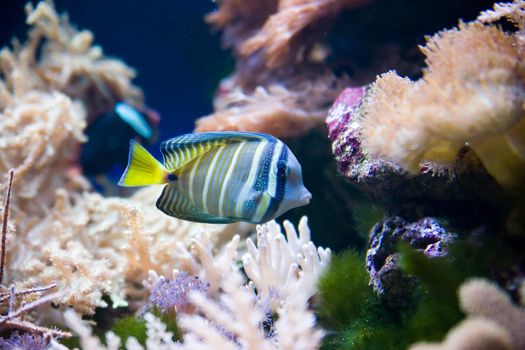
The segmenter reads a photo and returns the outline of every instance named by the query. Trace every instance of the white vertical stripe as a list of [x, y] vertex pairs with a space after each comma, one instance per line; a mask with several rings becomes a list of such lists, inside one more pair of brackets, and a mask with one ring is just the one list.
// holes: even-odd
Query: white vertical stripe
[[219, 216], [223, 217], [224, 215], [223, 209], [224, 201], [225, 194], [229, 184], [231, 177], [232, 174], [237, 162], [240, 153], [246, 144], [248, 142], [244, 141], [240, 143], [239, 143], [235, 152], [231, 160], [231, 162], [228, 169], [223, 182], [220, 195], [219, 198], [219, 207], [218, 205], [219, 212]]
[[275, 197], [276, 192], [277, 188], [277, 176], [275, 172], [274, 173], [276, 164], [278, 161], [282, 151], [283, 146], [282, 142], [278, 141], [274, 149], [271, 162], [270, 165], [268, 182], [267, 191], [272, 197]]
[[237, 200], [235, 212], [237, 217], [240, 218], [242, 217], [242, 208], [248, 194], [252, 188], [254, 183], [258, 168], [259, 164], [263, 151], [267, 144], [267, 142], [260, 142], [255, 151], [254, 156], [250, 165], [250, 172], [248, 177], [245, 183]]
[[214, 156], [210, 165], [206, 171], [207, 171], [206, 178], [202, 193], [202, 199], [203, 207], [204, 211], [208, 212], [207, 199], [207, 195], [209, 188], [210, 181], [213, 175], [217, 161], [225, 146], [224, 146], [217, 148], [217, 152]]

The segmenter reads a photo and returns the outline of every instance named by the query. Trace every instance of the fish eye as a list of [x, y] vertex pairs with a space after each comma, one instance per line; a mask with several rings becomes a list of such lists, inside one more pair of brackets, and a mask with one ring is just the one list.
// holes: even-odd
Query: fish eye
[[276, 165], [275, 168], [275, 172], [278, 177], [280, 177], [284, 178], [288, 176], [290, 171], [289, 166], [288, 168], [287, 162], [283, 160], [279, 160]]
[[173, 173], [169, 173], [167, 176], [168, 181], [171, 182], [175, 182], [177, 180], [177, 176]]

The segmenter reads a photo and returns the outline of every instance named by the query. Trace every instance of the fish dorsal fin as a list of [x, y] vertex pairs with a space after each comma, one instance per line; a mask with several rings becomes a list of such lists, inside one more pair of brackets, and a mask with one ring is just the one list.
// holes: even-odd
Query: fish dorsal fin
[[158, 199], [156, 203], [157, 208], [166, 214], [183, 220], [205, 223], [230, 223], [236, 221], [226, 217], [218, 217], [211, 215], [196, 207], [192, 203], [186, 195], [176, 189], [175, 185], [168, 185], [164, 187], [161, 195]]
[[271, 136], [257, 133], [239, 132], [208, 132], [204, 133], [196, 133], [183, 135], [164, 141], [160, 146], [164, 159], [165, 167], [171, 171], [179, 169], [183, 167], [194, 159], [202, 155], [215, 148], [226, 144], [247, 141], [269, 141], [275, 139]]

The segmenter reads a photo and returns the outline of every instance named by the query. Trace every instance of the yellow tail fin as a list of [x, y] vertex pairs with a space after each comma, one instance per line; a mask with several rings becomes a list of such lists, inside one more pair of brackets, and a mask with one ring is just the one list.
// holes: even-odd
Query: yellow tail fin
[[166, 177], [168, 172], [166, 168], [159, 162], [142, 146], [137, 142], [131, 139], [128, 164], [118, 184], [122, 186], [130, 187], [135, 186], [141, 186], [157, 184], [162, 184], [167, 182]]

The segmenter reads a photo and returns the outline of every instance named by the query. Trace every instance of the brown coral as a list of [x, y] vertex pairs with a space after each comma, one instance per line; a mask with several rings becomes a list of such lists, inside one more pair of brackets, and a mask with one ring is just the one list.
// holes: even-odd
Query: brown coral
[[363, 142], [367, 151], [398, 163], [408, 170], [415, 172], [419, 170], [419, 164], [423, 161], [431, 161], [449, 163], [455, 159], [460, 148], [467, 145], [473, 148], [491, 175], [507, 188], [519, 187], [525, 173], [525, 157], [523, 141], [525, 118], [523, 104], [525, 100], [525, 88], [524, 84], [525, 70], [521, 62], [522, 57], [513, 36], [502, 32], [499, 28], [478, 23], [460, 24], [459, 28], [442, 32], [429, 39], [427, 44], [422, 50], [427, 57], [428, 66], [421, 81], [414, 83], [404, 80], [391, 73], [379, 77], [372, 87], [376, 90], [365, 104], [365, 119], [363, 123]]
[[332, 74], [328, 72], [324, 75], [319, 76], [314, 80], [300, 80], [287, 87], [278, 83], [273, 83], [265, 87], [259, 86], [252, 92], [244, 92], [239, 86], [223, 95], [219, 95], [215, 101], [215, 113], [201, 118], [196, 121], [196, 131], [239, 130], [268, 133], [280, 137], [298, 137], [322, 122], [326, 114], [326, 107], [331, 101], [340, 89], [344, 87], [347, 81], [343, 79], [339, 79]]
[[513, 349], [510, 337], [505, 330], [492, 321], [484, 319], [478, 319], [474, 318], [462, 322], [450, 330], [445, 340], [441, 344], [425, 343], [419, 343], [410, 347], [410, 350], [511, 350]]
[[343, 10], [358, 7], [369, 2], [369, 0], [279, 0], [278, 12], [269, 17], [259, 32], [244, 42], [241, 47], [241, 55], [248, 56], [261, 49], [265, 51], [266, 67], [275, 68], [286, 64], [292, 61], [307, 61], [320, 35], [306, 35], [301, 38], [300, 34], [307, 28], [315, 28], [319, 23], [321, 19], [327, 22]]
[[241, 42], [258, 30], [264, 23], [270, 14], [274, 13], [277, 9], [278, 4], [278, 0], [242, 1], [244, 0], [217, 0], [218, 6], [217, 11], [211, 13], [206, 16], [206, 21], [212, 25], [215, 29], [224, 31], [223, 38], [223, 43], [226, 48], [234, 48]]
[[[25, 279], [33, 283], [44, 283], [57, 282], [59, 289], [67, 289], [71, 291], [60, 300], [64, 303], [73, 305], [79, 313], [93, 313], [96, 306], [107, 306], [102, 300], [103, 295], [110, 295], [115, 306], [125, 304], [127, 300], [139, 298], [144, 292], [139, 286], [150, 270], [168, 276], [173, 269], [183, 267], [184, 257], [179, 255], [197, 234], [202, 234], [218, 245], [227, 240], [237, 231], [241, 231], [242, 225], [210, 225], [189, 223], [166, 216], [149, 203], [158, 197], [158, 192], [147, 189], [145, 194], [138, 192], [142, 200], [106, 198], [94, 193], [74, 194], [59, 189], [56, 194], [55, 204], [46, 217], [28, 231], [22, 233], [17, 239], [17, 245], [10, 250], [12, 277], [19, 279]], [[143, 198], [153, 196], [148, 201]]]

